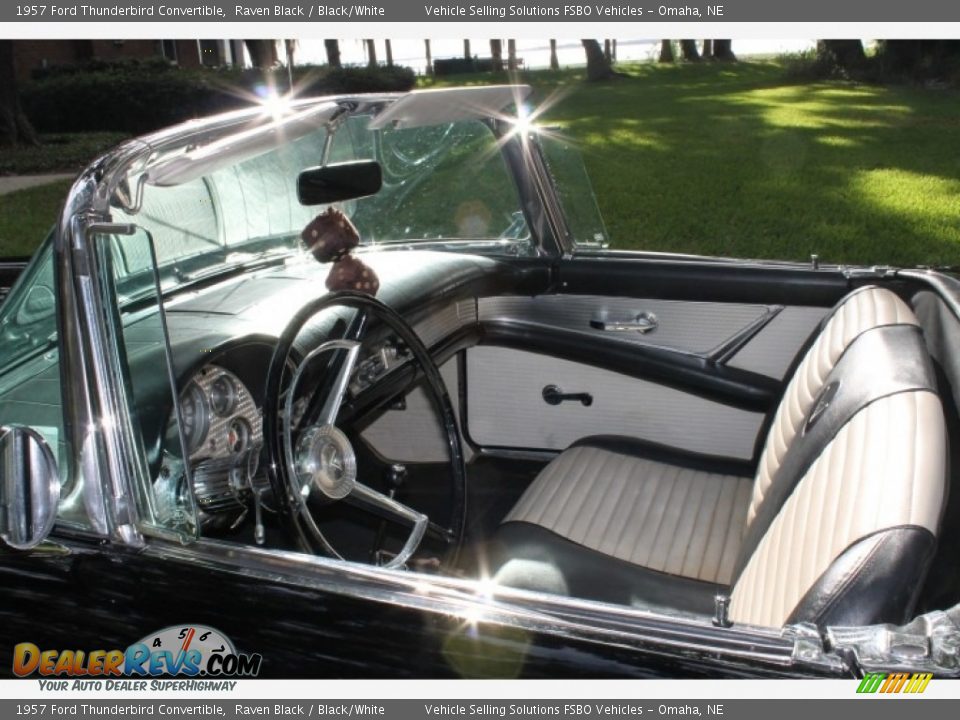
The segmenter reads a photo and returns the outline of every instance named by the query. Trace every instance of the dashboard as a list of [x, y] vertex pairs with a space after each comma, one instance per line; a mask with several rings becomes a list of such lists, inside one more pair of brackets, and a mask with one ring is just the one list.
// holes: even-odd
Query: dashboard
[[[183, 442], [191, 471], [194, 493], [204, 527], [224, 527], [232, 524], [249, 504], [250, 496], [268, 488], [267, 478], [259, 471], [264, 447], [262, 398], [251, 391], [250, 387], [260, 388], [269, 360], [269, 348], [263, 344], [235, 346], [212, 356], [213, 360], [187, 375], [179, 395]], [[350, 397], [356, 397], [410, 359], [409, 349], [391, 333], [380, 332], [367, 339], [348, 385]], [[293, 421], [296, 426], [307, 407], [309, 396], [308, 388], [318, 386], [324, 362], [314, 362], [301, 387], [303, 395], [293, 404]], [[175, 417], [172, 413], [167, 425], [167, 449], [180, 447]]]
[[[308, 297], [314, 297], [328, 269], [322, 265], [309, 264], [272, 267], [223, 283], [211, 284], [172, 299], [166, 308], [170, 346], [183, 421], [179, 428], [161, 358], [153, 351], [131, 355], [131, 374], [144, 380], [133, 388], [152, 477], [156, 484], [166, 478], [183, 478], [183, 466], [188, 463], [201, 522], [210, 521], [218, 527], [235, 527], [260, 492], [269, 501], [269, 487], [264, 460], [263, 409], [267, 369], [279, 334]], [[428, 347], [477, 322], [477, 296], [506, 291], [530, 293], [543, 288], [549, 275], [539, 267], [509, 267], [492, 259], [456, 253], [411, 250], [399, 251], [366, 252], [364, 258], [382, 279], [378, 299], [410, 322]], [[386, 327], [370, 327], [348, 386], [353, 408], [354, 413], [373, 413], [394, 399], [411, 353]], [[334, 312], [308, 326], [294, 353], [300, 357], [327, 339], [342, 336], [341, 313]], [[132, 316], [125, 331], [128, 340], [154, 347], [162, 347], [152, 315]], [[300, 395], [319, 387], [326, 363], [318, 363], [303, 376]], [[292, 419], [297, 425], [309, 402], [305, 397], [294, 400]], [[381, 390], [395, 396], [380, 398]], [[183, 451], [178, 434], [183, 433]]]

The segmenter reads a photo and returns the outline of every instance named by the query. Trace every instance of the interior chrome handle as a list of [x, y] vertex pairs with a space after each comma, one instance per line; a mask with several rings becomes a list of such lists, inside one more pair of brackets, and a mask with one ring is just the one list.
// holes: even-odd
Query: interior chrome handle
[[657, 329], [658, 325], [658, 319], [653, 313], [647, 312], [640, 312], [633, 320], [612, 320], [600, 318], [595, 318], [590, 320], [590, 326], [595, 329], [610, 332], [638, 332], [642, 334], [647, 334]]
[[579, 402], [584, 406], [590, 406], [593, 402], [593, 396], [589, 393], [564, 393], [559, 386], [551, 384], [544, 387], [542, 391], [542, 397], [547, 404], [556, 405], [566, 401], [574, 401]]

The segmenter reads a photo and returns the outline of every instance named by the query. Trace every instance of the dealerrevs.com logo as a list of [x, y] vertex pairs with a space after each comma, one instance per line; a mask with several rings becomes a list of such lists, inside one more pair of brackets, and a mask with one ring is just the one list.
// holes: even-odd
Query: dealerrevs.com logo
[[80, 678], [85, 677], [150, 677], [173, 676], [202, 677], [254, 677], [259, 674], [262, 655], [238, 653], [230, 639], [215, 629], [200, 625], [170, 626], [147, 636], [123, 650], [42, 649], [32, 642], [18, 643], [14, 649], [13, 672], [18, 678], [31, 676]]

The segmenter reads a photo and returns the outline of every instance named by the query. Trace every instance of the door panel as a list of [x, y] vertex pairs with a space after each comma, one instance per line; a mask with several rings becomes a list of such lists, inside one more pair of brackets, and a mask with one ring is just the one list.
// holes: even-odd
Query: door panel
[[818, 324], [828, 312], [828, 308], [799, 306], [785, 308], [774, 318], [748, 343], [729, 360], [728, 366], [756, 373], [778, 380], [783, 380], [802, 343], [813, 334]]
[[[596, 434], [624, 435], [686, 451], [754, 461], [764, 421], [777, 407], [789, 368], [831, 306], [851, 288], [852, 282], [838, 268], [816, 269], [798, 264], [740, 262], [609, 251], [565, 258], [556, 265], [555, 295], [480, 298], [477, 310], [485, 344], [467, 353], [466, 419], [469, 438], [480, 447], [562, 450], [575, 441]], [[553, 405], [544, 402], [543, 389], [552, 383], [567, 393], [589, 393], [594, 401], [588, 407], [575, 400]]]
[[[481, 346], [467, 350], [467, 428], [473, 442], [485, 446], [561, 450], [582, 437], [601, 434], [627, 435], [691, 452], [750, 460], [764, 415], [711, 401], [659, 384], [583, 364], [510, 348]], [[543, 388], [551, 384], [559, 386], [566, 393], [590, 393], [593, 402], [587, 407], [577, 400], [550, 406], [543, 398]]]
[[[594, 295], [544, 295], [533, 297], [508, 297], [482, 298], [479, 303], [479, 315], [482, 322], [503, 322], [518, 321], [552, 328], [581, 332], [589, 337], [660, 348], [708, 356], [744, 331], [779, 312], [780, 307], [755, 304], [688, 302], [644, 298], [606, 297]], [[630, 330], [605, 330], [594, 327], [598, 323], [629, 323], [644, 315], [656, 318], [656, 326], [646, 333]]]

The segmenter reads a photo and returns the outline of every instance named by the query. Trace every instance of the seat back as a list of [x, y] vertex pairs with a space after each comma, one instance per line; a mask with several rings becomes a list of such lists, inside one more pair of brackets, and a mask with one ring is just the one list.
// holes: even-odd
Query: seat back
[[900, 622], [911, 607], [933, 552], [946, 493], [946, 433], [933, 368], [916, 320], [908, 306], [889, 290], [872, 287], [853, 292], [834, 311], [793, 375], [769, 432], [755, 480], [743, 544], [734, 569], [730, 614], [733, 621], [775, 626], [803, 620], [831, 624]]
[[918, 326], [918, 322], [910, 308], [891, 291], [873, 286], [867, 286], [848, 294], [821, 323], [821, 330], [791, 377], [774, 417], [761, 455], [747, 518], [747, 526], [752, 525], [763, 506], [785, 456], [802, 427], [834, 368], [849, 346], [864, 333], [875, 328], [900, 325]]

